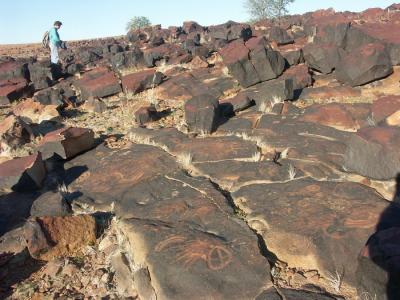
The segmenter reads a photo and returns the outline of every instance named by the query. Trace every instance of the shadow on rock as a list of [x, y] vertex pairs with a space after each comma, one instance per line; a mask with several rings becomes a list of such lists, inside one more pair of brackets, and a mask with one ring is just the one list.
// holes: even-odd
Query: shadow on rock
[[39, 193], [21, 193], [13, 192], [8, 194], [0, 196], [0, 236], [9, 231], [23, 224], [30, 214], [31, 207], [36, 198], [39, 196]]
[[18, 288], [18, 283], [22, 282], [30, 277], [34, 273], [38, 271], [42, 266], [43, 268], [44, 263], [31, 258], [27, 250], [26, 250], [16, 255], [9, 255], [8, 257], [4, 254], [0, 254], [0, 299], [6, 299], [13, 294], [13, 289], [15, 288], [26, 289], [27, 287], [22, 286]]
[[400, 173], [396, 179], [396, 191], [392, 202], [382, 214], [377, 226], [376, 231], [369, 239], [366, 246], [360, 254], [358, 272], [359, 288], [358, 293], [361, 299], [392, 300], [396, 300], [400, 299]]

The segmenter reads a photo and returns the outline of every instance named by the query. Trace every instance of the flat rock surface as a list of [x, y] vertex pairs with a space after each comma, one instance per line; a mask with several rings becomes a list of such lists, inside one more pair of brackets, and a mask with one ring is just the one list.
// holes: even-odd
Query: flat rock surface
[[269, 250], [277, 254], [279, 260], [286, 262], [289, 266], [306, 270], [318, 270], [323, 276], [327, 277], [331, 274], [344, 271], [344, 282], [354, 287], [355, 283], [355, 272], [357, 265], [357, 257], [360, 250], [374, 231], [381, 214], [388, 205], [386, 201], [377, 195], [375, 191], [361, 185], [352, 183], [318, 182], [307, 178], [286, 183], [258, 184], [243, 187], [233, 194], [234, 201], [245, 213], [248, 224], [262, 236]]

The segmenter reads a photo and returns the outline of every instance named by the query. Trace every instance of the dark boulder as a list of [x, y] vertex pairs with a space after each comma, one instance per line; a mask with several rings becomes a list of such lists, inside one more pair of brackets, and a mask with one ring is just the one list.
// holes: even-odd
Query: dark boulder
[[89, 150], [95, 147], [94, 131], [84, 128], [63, 128], [49, 133], [45, 135], [38, 146], [39, 150], [42, 152], [44, 160], [53, 157], [54, 153], [63, 159], [69, 159]]
[[20, 61], [16, 61], [12, 59], [6, 61], [0, 62], [0, 79], [1, 81], [16, 78], [20, 78], [29, 79], [28, 63]]
[[285, 60], [279, 52], [274, 50], [270, 48], [260, 45], [251, 50], [250, 55], [251, 62], [254, 66], [259, 77], [260, 81], [265, 81], [277, 78], [279, 76], [282, 74], [285, 68]]
[[250, 52], [248, 48], [244, 45], [243, 41], [239, 40], [233, 42], [229, 44], [220, 51], [220, 53], [223, 59], [224, 63], [228, 68], [233, 77], [238, 80], [241, 86], [246, 87], [251, 86], [260, 82], [260, 79], [256, 70], [249, 57]]
[[345, 22], [343, 23], [331, 24], [325, 25], [321, 25], [317, 27], [317, 33], [314, 39], [314, 43], [319, 44], [325, 44], [334, 45], [340, 48], [344, 48], [348, 39], [348, 33], [350, 29], [350, 23]]
[[235, 113], [246, 109], [254, 105], [254, 103], [247, 94], [247, 93], [243, 92], [231, 98], [224, 99], [219, 101], [222, 114], [226, 116], [231, 116], [235, 114]]
[[0, 105], [9, 105], [13, 101], [23, 98], [32, 96], [33, 92], [32, 86], [28, 84], [26, 79], [20, 77], [18, 78], [14, 78], [6, 80], [0, 80]]
[[390, 57], [383, 44], [368, 44], [342, 55], [336, 69], [336, 77], [340, 82], [345, 83], [353, 87], [363, 85], [388, 76], [393, 73], [393, 69]]
[[208, 94], [204, 94], [199, 96], [194, 97], [185, 103], [185, 119], [188, 126], [191, 131], [199, 133], [209, 133], [213, 132], [216, 128], [220, 114], [219, 108], [219, 104], [218, 100], [214, 97]]
[[42, 90], [35, 94], [33, 99], [38, 102], [44, 105], [53, 105], [60, 106], [64, 104], [63, 97], [63, 90], [59, 88], [48, 88]]
[[134, 48], [133, 50], [122, 52], [117, 53], [111, 56], [110, 59], [111, 65], [116, 69], [133, 67], [137, 67], [144, 66], [144, 59], [143, 52], [138, 48]]
[[193, 32], [202, 32], [204, 30], [202, 26], [197, 23], [193, 21], [186, 21], [188, 22], [184, 22], [182, 27], [183, 31], [187, 34], [189, 34]]
[[74, 82], [73, 85], [79, 89], [81, 93], [81, 98], [84, 100], [88, 99], [91, 96], [100, 98], [110, 96], [121, 92], [121, 87], [118, 79], [113, 72], [103, 67], [99, 67], [94, 69], [89, 72], [85, 73], [82, 78]]
[[9, 190], [25, 192], [40, 189], [42, 186], [43, 181], [46, 175], [46, 171], [45, 166], [40, 153], [36, 153], [36, 154], [7, 161], [0, 164], [0, 190], [11, 191]]
[[164, 75], [160, 72], [153, 70], [145, 70], [123, 76], [121, 80], [123, 89], [125, 93], [130, 92], [136, 94], [148, 89], [153, 88], [159, 85], [163, 81]]
[[42, 61], [38, 62], [32, 63], [28, 65], [30, 75], [30, 79], [32, 82], [35, 90], [39, 90], [47, 88], [53, 85], [56, 80], [61, 77], [61, 66], [53, 64], [49, 61]]
[[33, 202], [30, 213], [30, 215], [34, 217], [57, 216], [66, 216], [71, 214], [72, 212], [71, 208], [68, 203], [60, 192], [46, 192]]
[[330, 44], [310, 44], [303, 48], [304, 58], [309, 67], [322, 73], [327, 74], [331, 73], [335, 69], [339, 63], [340, 57], [340, 51], [338, 47], [334, 45]]
[[219, 40], [223, 40], [229, 42], [239, 39], [247, 40], [252, 37], [252, 30], [250, 26], [246, 24], [242, 24], [231, 21], [227, 22], [228, 23], [208, 27], [208, 31], [210, 36], [214, 39]]
[[281, 45], [285, 45], [294, 43], [294, 39], [287, 33], [287, 31], [280, 27], [276, 26], [273, 26], [269, 31], [269, 40], [272, 41], [276, 42], [278, 46]]
[[91, 64], [102, 59], [103, 51], [103, 49], [99, 47], [99, 48], [90, 48], [85, 47], [87, 48], [82, 48], [78, 49], [77, 54], [77, 60], [80, 64], [85, 65]]
[[138, 109], [135, 113], [135, 118], [137, 123], [139, 123], [139, 125], [143, 125], [147, 123], [149, 123], [155, 121], [159, 119], [159, 115], [155, 107], [151, 106], [146, 106]]
[[389, 180], [395, 178], [400, 169], [400, 155], [398, 149], [400, 145], [400, 128], [396, 127], [370, 127], [361, 129], [355, 134], [351, 138], [348, 142], [345, 157], [344, 165], [347, 170], [352, 171], [367, 177], [379, 180]]

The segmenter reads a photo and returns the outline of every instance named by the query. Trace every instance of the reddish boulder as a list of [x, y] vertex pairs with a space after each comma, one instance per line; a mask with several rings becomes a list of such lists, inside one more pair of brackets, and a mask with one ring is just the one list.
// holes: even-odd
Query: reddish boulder
[[282, 76], [282, 78], [287, 79], [292, 79], [293, 81], [293, 89], [296, 90], [301, 90], [312, 85], [313, 81], [312, 77], [309, 70], [308, 66], [304, 64], [300, 64], [292, 67], [286, 70], [285, 72]]
[[42, 105], [41, 103], [31, 100], [33, 99], [29, 99], [19, 103], [18, 105], [14, 107], [13, 112], [14, 115], [22, 118], [26, 121], [31, 124], [39, 124], [45, 121], [56, 121], [61, 117], [58, 111], [56, 105]]
[[281, 54], [269, 47], [264, 37], [250, 39], [244, 44], [242, 40], [234, 41], [219, 51], [225, 64], [234, 78], [238, 80], [243, 87], [248, 87], [263, 81], [274, 79], [281, 75], [285, 67], [285, 61]]
[[51, 157], [55, 154], [59, 156], [64, 159], [69, 159], [79, 154], [92, 149], [95, 145], [94, 133], [92, 130], [83, 128], [74, 128], [62, 128], [58, 130], [51, 132], [44, 136], [39, 145], [39, 149], [43, 154], [43, 158], [47, 159]]
[[207, 61], [204, 57], [200, 56], [195, 56], [191, 61], [189, 64], [189, 68], [193, 69], [204, 68], [208, 68], [209, 66], [209, 65]]
[[327, 86], [323, 86], [319, 87], [312, 87], [303, 89], [300, 95], [300, 99], [305, 99], [309, 100], [310, 99], [318, 101], [326, 101], [332, 99], [338, 102], [342, 99], [347, 100], [350, 98], [359, 98], [361, 95], [361, 90], [348, 86], [337, 86], [333, 87]]
[[32, 155], [7, 161], [1, 164], [0, 165], [0, 190], [4, 190], [9, 191], [11, 190], [24, 192], [39, 189], [42, 185], [42, 183], [46, 175], [45, 167], [40, 152]]
[[84, 104], [82, 107], [85, 111], [96, 113], [102, 113], [107, 110], [107, 106], [105, 102], [100, 99], [96, 97], [92, 97], [92, 95]]
[[197, 23], [193, 21], [188, 21], [184, 22], [182, 27], [183, 31], [187, 34], [189, 34], [193, 32], [201, 32], [203, 31], [203, 27]]
[[100, 98], [110, 96], [121, 92], [121, 87], [117, 78], [114, 73], [110, 71], [104, 67], [99, 67], [95, 69], [84, 74], [82, 78], [73, 84], [81, 91], [81, 96], [83, 100], [87, 100], [91, 96]]
[[32, 94], [32, 90], [25, 79], [23, 78], [12, 78], [14, 79], [4, 80], [0, 81], [0, 105], [7, 105], [11, 102], [15, 100], [18, 100], [24, 97], [30, 97]]
[[79, 216], [51, 217], [39, 217], [29, 220], [25, 227], [25, 238], [27, 242], [29, 253], [33, 258], [46, 261], [50, 261], [56, 258], [65, 257], [72, 257], [81, 255], [84, 247], [92, 245], [96, 242], [96, 223], [94, 217], [87, 215], [81, 215]]
[[[329, 103], [330, 104], [318, 105], [313, 105], [307, 108], [304, 113], [300, 118], [300, 120], [308, 122], [316, 123], [327, 126], [333, 127], [340, 130], [349, 131], [354, 131], [358, 130], [366, 119], [369, 113], [369, 109], [358, 106], [354, 106], [353, 108], [351, 104]], [[364, 112], [363, 120], [360, 120], [357, 115], [354, 114], [353, 110], [358, 110], [359, 112], [363, 110]]]
[[150, 107], [142, 107], [138, 109], [135, 113], [135, 118], [137, 122], [141, 125], [158, 120], [159, 117], [156, 108], [152, 106], [148, 106]]
[[238, 84], [230, 77], [224, 75], [220, 69], [205, 69], [199, 69], [173, 76], [160, 85], [156, 90], [156, 98], [163, 100], [185, 101], [195, 96], [203, 95], [205, 91], [210, 94], [218, 98], [222, 96], [226, 91], [235, 88]]
[[29, 79], [29, 74], [28, 70], [27, 65], [26, 63], [13, 60], [7, 60], [9, 61], [0, 62], [0, 81], [13, 79], [16, 78], [20, 78]]
[[131, 92], [135, 94], [145, 91], [144, 90], [152, 88], [158, 86], [162, 82], [164, 75], [160, 72], [153, 70], [146, 70], [126, 75], [122, 77], [122, 86], [125, 93]]
[[[393, 115], [399, 111], [400, 111], [400, 96], [391, 95], [389, 96], [385, 96], [380, 98], [373, 102], [371, 110], [373, 119], [376, 123], [379, 123], [383, 121]], [[388, 124], [391, 125], [400, 125], [398, 124]]]
[[249, 49], [244, 45], [243, 41], [239, 40], [231, 43], [219, 51], [223, 59], [224, 63], [228, 68], [233, 77], [238, 80], [243, 87], [247, 87], [251, 86], [260, 82], [260, 79], [254, 66], [249, 58]]
[[263, 103], [268, 105], [272, 107], [276, 104], [283, 101], [288, 100], [292, 100], [294, 96], [293, 82], [292, 78], [288, 79], [284, 79], [278, 78], [278, 79], [265, 82], [256, 85], [246, 90], [247, 95], [255, 102], [259, 109]]
[[351, 137], [347, 144], [347, 149], [345, 155], [345, 160], [344, 164], [347, 169], [367, 177], [379, 180], [389, 180], [396, 177], [400, 169], [400, 154], [398, 150], [400, 146], [400, 128], [396, 127], [370, 127], [361, 129]]
[[342, 56], [336, 70], [336, 77], [340, 82], [348, 84], [352, 86], [360, 86], [388, 76], [393, 73], [393, 69], [390, 58], [386, 50], [384, 45], [375, 43], [376, 44], [368, 44], [357, 49], [347, 54]]

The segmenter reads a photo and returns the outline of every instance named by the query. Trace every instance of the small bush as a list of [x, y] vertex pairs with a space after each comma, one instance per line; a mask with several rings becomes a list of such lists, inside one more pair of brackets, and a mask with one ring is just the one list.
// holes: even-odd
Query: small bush
[[127, 31], [133, 30], [137, 30], [146, 27], [151, 26], [151, 22], [150, 21], [147, 17], [141, 16], [135, 16], [127, 23], [126, 28]]

